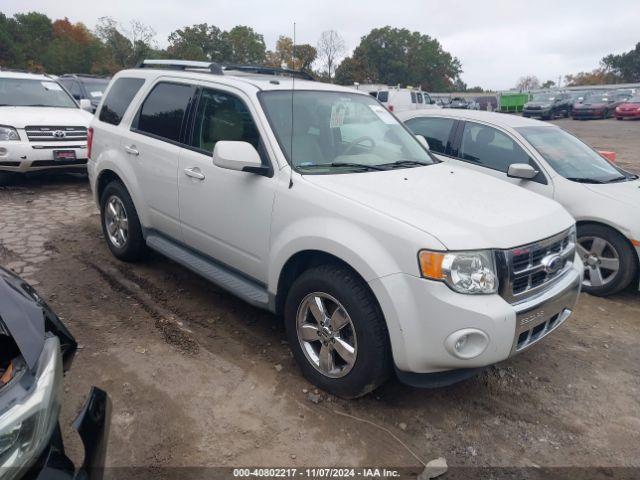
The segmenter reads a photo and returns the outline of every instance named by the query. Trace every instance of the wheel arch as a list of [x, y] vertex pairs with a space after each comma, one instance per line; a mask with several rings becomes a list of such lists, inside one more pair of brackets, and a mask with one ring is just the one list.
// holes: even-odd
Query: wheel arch
[[146, 218], [146, 212], [141, 207], [141, 202], [138, 195], [139, 193], [139, 188], [137, 188], [137, 181], [133, 186], [129, 180], [130, 176], [124, 174], [112, 165], [107, 165], [98, 172], [95, 183], [94, 192], [96, 202], [99, 207], [102, 195], [107, 185], [113, 181], [119, 181], [124, 185], [130, 195], [142, 226], [147, 225]]

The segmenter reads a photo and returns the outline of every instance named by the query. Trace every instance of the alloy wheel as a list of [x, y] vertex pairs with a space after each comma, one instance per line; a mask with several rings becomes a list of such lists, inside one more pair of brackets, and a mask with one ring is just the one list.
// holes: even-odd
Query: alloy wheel
[[118, 248], [122, 248], [126, 245], [129, 233], [128, 224], [128, 219], [125, 207], [122, 201], [119, 197], [112, 195], [107, 201], [105, 208], [104, 220], [107, 233], [111, 243]]
[[578, 238], [578, 252], [584, 263], [584, 278], [583, 285], [590, 287], [603, 287], [612, 282], [620, 269], [620, 261], [618, 253], [611, 243], [600, 237], [588, 236]]
[[322, 292], [314, 292], [305, 296], [298, 308], [296, 320], [296, 327], [298, 339], [302, 349], [308, 361], [322, 374], [331, 378], [342, 378], [352, 370], [357, 356], [357, 342], [355, 329], [349, 314], [339, 301], [330, 295]]

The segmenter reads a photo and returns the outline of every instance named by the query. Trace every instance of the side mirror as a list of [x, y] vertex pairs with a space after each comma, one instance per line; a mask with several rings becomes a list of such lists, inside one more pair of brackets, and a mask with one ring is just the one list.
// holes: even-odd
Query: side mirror
[[247, 172], [262, 175], [269, 175], [270, 168], [263, 166], [260, 156], [254, 146], [247, 142], [241, 141], [217, 141], [213, 151], [213, 163], [218, 167], [231, 170]]
[[530, 165], [523, 163], [517, 163], [515, 164], [511, 164], [508, 169], [507, 176], [511, 178], [515, 178], [529, 180], [534, 178], [539, 172]]
[[430, 150], [430, 147], [426, 139], [423, 135], [418, 134], [416, 135], [415, 135], [419, 143], [420, 143], [428, 150]]
[[88, 99], [80, 99], [79, 102], [80, 108], [91, 113], [93, 113], [93, 108], [90, 100]]

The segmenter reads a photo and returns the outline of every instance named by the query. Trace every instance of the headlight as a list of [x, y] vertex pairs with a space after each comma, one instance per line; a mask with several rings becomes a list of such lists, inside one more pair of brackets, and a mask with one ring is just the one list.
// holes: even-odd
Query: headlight
[[[0, 412], [0, 470], [3, 480], [8, 479], [20, 478], [30, 466], [38, 457], [49, 442], [57, 421], [60, 409], [61, 390], [63, 381], [62, 362], [60, 352], [60, 344], [57, 337], [52, 337], [46, 340], [36, 370], [34, 382], [24, 398], [18, 400], [15, 404], [11, 404], [7, 410]], [[18, 382], [15, 386], [6, 388], [23, 388]]]
[[21, 140], [16, 129], [11, 127], [5, 126], [0, 126], [0, 141], [17, 141]]
[[468, 294], [488, 294], [497, 292], [498, 284], [494, 255], [492, 251], [435, 252], [422, 249], [419, 253], [419, 263], [422, 276], [429, 279], [443, 281], [456, 292]]

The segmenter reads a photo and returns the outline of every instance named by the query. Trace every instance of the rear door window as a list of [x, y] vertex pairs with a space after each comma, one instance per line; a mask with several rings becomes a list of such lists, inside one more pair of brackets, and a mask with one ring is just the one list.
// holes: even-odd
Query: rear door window
[[416, 94], [417, 98], [417, 102], [420, 104], [424, 103], [423, 102], [423, 97], [421, 93], [418, 93]]
[[414, 103], [415, 104], [417, 100], [416, 99], [416, 93], [414, 92], [410, 92], [411, 99], [411, 103]]
[[415, 134], [424, 136], [428, 143], [431, 151], [442, 154], [448, 154], [449, 140], [452, 129], [455, 124], [455, 120], [447, 118], [427, 117], [421, 118], [414, 118], [406, 121], [405, 123], [410, 130]]
[[99, 116], [99, 120], [114, 125], [119, 125], [124, 115], [132, 100], [138, 92], [144, 83], [144, 79], [134, 78], [120, 78], [115, 81], [103, 103]]
[[134, 130], [140, 133], [148, 134], [157, 138], [174, 142], [179, 142], [181, 138], [181, 132], [186, 110], [196, 89], [191, 85], [162, 82], [156, 85], [145, 99], [134, 123]]
[[388, 102], [388, 96], [389, 92], [387, 91], [379, 91], [377, 97], [380, 102], [384, 103]]

